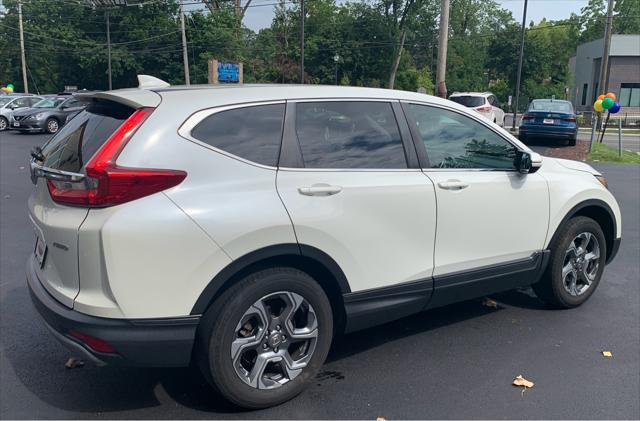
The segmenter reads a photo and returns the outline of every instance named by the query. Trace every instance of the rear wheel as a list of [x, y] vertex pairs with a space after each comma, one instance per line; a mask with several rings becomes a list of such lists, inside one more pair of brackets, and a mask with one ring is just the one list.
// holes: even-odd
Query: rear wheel
[[537, 295], [552, 306], [560, 308], [570, 308], [578, 306], [586, 302], [598, 286], [604, 269], [606, 256], [606, 242], [601, 228], [598, 223], [590, 218], [580, 216], [570, 219], [566, 225], [562, 227], [550, 246], [551, 256], [547, 267], [542, 279], [532, 287]]
[[321, 287], [306, 273], [290, 268], [274, 268], [260, 271], [246, 277], [223, 293], [206, 312], [198, 334], [198, 357], [201, 368], [214, 387], [229, 401], [246, 408], [263, 408], [279, 404], [292, 398], [303, 390], [307, 381], [315, 376], [326, 358], [332, 340], [333, 324], [331, 307], [328, 299]]
[[8, 120], [4, 117], [0, 116], [0, 131], [3, 131], [7, 129], [8, 127]]
[[576, 138], [571, 138], [570, 140], [569, 138], [568, 145], [571, 146], [575, 146], [576, 144]]
[[56, 133], [59, 129], [60, 125], [57, 119], [53, 118], [50, 118], [46, 120], [45, 129], [46, 133], [52, 134]]

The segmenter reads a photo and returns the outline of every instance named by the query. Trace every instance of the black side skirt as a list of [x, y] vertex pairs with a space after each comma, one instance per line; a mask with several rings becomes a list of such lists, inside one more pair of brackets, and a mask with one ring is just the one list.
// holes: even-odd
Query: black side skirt
[[343, 294], [347, 319], [345, 332], [351, 332], [394, 320], [425, 310], [479, 297], [490, 294], [527, 286], [537, 282], [546, 268], [549, 257], [549, 250], [533, 253], [530, 257], [497, 265], [493, 265], [466, 271], [443, 275], [393, 286]]

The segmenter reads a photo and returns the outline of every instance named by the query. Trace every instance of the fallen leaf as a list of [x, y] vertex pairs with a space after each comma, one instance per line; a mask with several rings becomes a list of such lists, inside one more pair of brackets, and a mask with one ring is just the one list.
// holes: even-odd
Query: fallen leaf
[[526, 379], [521, 375], [519, 375], [514, 379], [512, 384], [515, 386], [521, 386], [525, 388], [532, 388], [534, 385], [534, 383]]
[[612, 357], [612, 353], [609, 351], [602, 351], [602, 355], [605, 357]]
[[65, 367], [69, 369], [80, 368], [78, 367], [83, 367], [85, 363], [81, 360], [74, 357], [70, 357], [65, 364]]
[[483, 302], [482, 300], [482, 305], [490, 308], [494, 308], [496, 309], [498, 308], [498, 304], [495, 300], [488, 298], [484, 298]]

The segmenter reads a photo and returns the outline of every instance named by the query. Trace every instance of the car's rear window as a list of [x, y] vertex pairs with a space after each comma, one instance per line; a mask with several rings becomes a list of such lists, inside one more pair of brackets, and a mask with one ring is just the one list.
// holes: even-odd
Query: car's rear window
[[573, 109], [571, 103], [562, 101], [544, 101], [536, 100], [531, 103], [529, 110], [534, 111], [560, 112], [565, 113], [572, 113]]
[[72, 172], [81, 172], [86, 164], [98, 150], [126, 119], [133, 113], [133, 109], [117, 103], [106, 101], [92, 102], [86, 109], [81, 112], [59, 131], [44, 147], [42, 153], [45, 158], [43, 165], [47, 167]]
[[450, 100], [465, 106], [468, 107], [477, 107], [481, 106], [485, 104], [485, 98], [481, 96], [463, 95], [453, 96], [449, 98]]

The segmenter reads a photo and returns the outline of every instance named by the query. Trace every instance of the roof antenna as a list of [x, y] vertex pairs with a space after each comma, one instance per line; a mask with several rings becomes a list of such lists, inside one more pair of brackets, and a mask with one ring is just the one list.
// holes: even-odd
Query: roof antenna
[[141, 89], [162, 88], [169, 87], [170, 84], [158, 78], [148, 75], [137, 75], [138, 83], [139, 83], [138, 88]]

